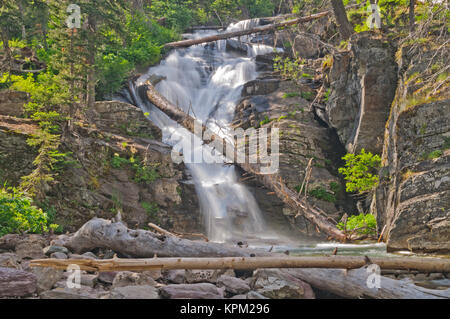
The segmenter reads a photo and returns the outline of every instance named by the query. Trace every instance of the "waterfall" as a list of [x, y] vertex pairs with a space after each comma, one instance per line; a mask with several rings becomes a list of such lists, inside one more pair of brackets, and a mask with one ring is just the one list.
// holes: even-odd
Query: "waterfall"
[[[135, 84], [137, 88], [145, 82], [151, 74], [165, 77], [155, 87], [163, 96], [186, 112], [205, 123], [211, 130], [220, 135], [226, 136], [230, 129], [229, 125], [233, 118], [235, 108], [240, 98], [243, 85], [257, 77], [256, 65], [254, 57], [258, 54], [272, 52], [274, 48], [264, 45], [250, 44], [250, 37], [244, 40], [248, 49], [248, 56], [240, 56], [226, 51], [226, 40], [220, 40], [215, 42], [172, 51], [159, 65], [150, 68], [147, 73], [136, 80]], [[185, 141], [193, 141], [193, 147], [177, 148], [184, 156], [186, 166], [192, 177], [199, 200], [208, 238], [213, 241], [222, 242], [244, 240], [259, 238], [273, 238], [273, 236], [262, 218], [260, 208], [250, 191], [240, 181], [234, 166], [217, 163], [207, 164], [218, 156], [209, 146], [204, 146], [198, 138], [180, 126], [138, 95], [135, 89], [134, 98], [142, 109], [148, 114], [148, 118], [162, 130], [163, 142], [175, 147]], [[230, 26], [226, 31], [235, 31], [259, 25], [259, 20], [253, 19], [239, 22]], [[204, 30], [185, 36], [193, 38], [216, 34], [217, 31]], [[200, 163], [189, 163], [186, 159], [199, 158], [199, 156], [207, 160]]]

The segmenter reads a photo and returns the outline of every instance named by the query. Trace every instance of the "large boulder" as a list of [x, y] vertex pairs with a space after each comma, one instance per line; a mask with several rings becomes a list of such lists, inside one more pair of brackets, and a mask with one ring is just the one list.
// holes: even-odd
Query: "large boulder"
[[225, 290], [230, 293], [233, 294], [237, 295], [244, 294], [250, 291], [250, 286], [243, 280], [239, 278], [234, 277], [225, 275], [223, 275], [218, 278], [217, 282], [217, 286], [220, 287], [225, 287]]
[[36, 292], [37, 286], [37, 280], [35, 275], [31, 273], [11, 268], [5, 268], [1, 267], [0, 270], [0, 297], [21, 297], [28, 296]]
[[37, 291], [38, 293], [49, 290], [63, 277], [63, 270], [60, 270], [49, 267], [34, 267], [36, 268], [32, 268], [32, 271], [35, 275], [37, 279]]
[[314, 293], [310, 285], [280, 270], [275, 269], [271, 270], [263, 270], [259, 269], [254, 272], [252, 287], [260, 294], [268, 298], [275, 299], [314, 299], [315, 297]]
[[0, 255], [0, 267], [4, 267], [11, 268], [20, 269], [20, 259], [16, 254], [12, 253], [3, 253], [1, 254]]

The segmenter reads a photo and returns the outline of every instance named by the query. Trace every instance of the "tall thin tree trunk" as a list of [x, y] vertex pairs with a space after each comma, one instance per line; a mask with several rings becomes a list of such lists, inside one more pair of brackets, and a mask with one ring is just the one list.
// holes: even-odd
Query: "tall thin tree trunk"
[[415, 26], [415, 0], [410, 0], [409, 7], [409, 13], [410, 31], [411, 33], [414, 32]]
[[348, 40], [353, 33], [353, 29], [351, 25], [348, 20], [345, 8], [343, 3], [342, 0], [331, 0], [332, 5], [334, 13], [339, 30], [339, 32], [344, 40]]
[[91, 14], [88, 18], [88, 27], [90, 35], [88, 49], [89, 47], [88, 58], [87, 84], [87, 89], [86, 104], [89, 109], [93, 108], [95, 101], [95, 87], [96, 83], [95, 72], [95, 57], [96, 47], [95, 43], [96, 31], [96, 19]]

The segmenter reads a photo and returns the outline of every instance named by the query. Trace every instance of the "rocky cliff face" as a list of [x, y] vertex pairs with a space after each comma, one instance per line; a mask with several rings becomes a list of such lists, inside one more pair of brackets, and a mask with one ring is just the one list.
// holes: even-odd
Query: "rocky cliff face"
[[449, 120], [450, 108], [450, 93], [448, 75], [439, 79], [440, 67], [449, 61], [449, 52], [437, 52], [438, 45], [428, 44], [405, 45], [398, 52], [399, 74], [400, 82], [386, 127], [383, 154], [383, 167], [381, 175], [381, 182], [373, 197], [371, 210], [377, 217], [379, 227], [387, 226], [384, 235], [389, 250], [408, 249], [412, 251], [450, 253], [450, 186], [449, 142], [450, 136], [450, 124]]
[[[246, 84], [242, 93], [243, 97], [236, 110], [234, 125], [244, 129], [255, 128], [280, 128], [280, 146], [279, 169], [276, 178], [281, 178], [286, 185], [291, 189], [299, 191], [302, 183], [305, 179], [306, 169], [311, 159], [311, 172], [307, 194], [310, 202], [324, 210], [331, 219], [339, 220], [343, 213], [355, 210], [353, 201], [346, 196], [341, 178], [337, 172], [341, 158], [345, 152], [333, 130], [324, 126], [320, 122], [310, 110], [316, 84], [310, 79], [302, 79], [300, 85], [291, 81], [281, 80], [270, 72], [262, 73], [259, 78]], [[326, 238], [318, 232], [315, 226], [283, 204], [275, 195], [267, 194], [268, 190], [259, 190], [254, 183], [246, 183], [254, 189], [254, 193], [262, 211], [266, 214], [265, 218], [274, 228], [278, 228], [284, 232], [282, 219], [287, 219], [296, 231], [313, 237]], [[311, 74], [321, 67], [322, 59], [313, 59], [305, 66]]]
[[[97, 102], [94, 109], [90, 110], [89, 122], [75, 122], [73, 133], [64, 135], [62, 146], [64, 152], [70, 152], [70, 157], [58, 165], [57, 183], [47, 189], [45, 206], [56, 213], [56, 222], [69, 231], [76, 230], [87, 221], [94, 217], [113, 218], [119, 210], [123, 219], [130, 227], [146, 228], [148, 222], [156, 223], [167, 229], [183, 232], [198, 232], [202, 229], [201, 219], [194, 187], [190, 183], [183, 166], [173, 164], [170, 155], [170, 148], [159, 141], [161, 134], [159, 129], [151, 124], [137, 108], [125, 103], [113, 102]], [[21, 177], [31, 172], [36, 151], [26, 143], [27, 138], [38, 128], [31, 120], [2, 115], [0, 119], [0, 176], [2, 181], [8, 181], [9, 185], [18, 185]], [[10, 108], [0, 104], [0, 114], [10, 114]], [[4, 93], [3, 97], [11, 92]]]
[[349, 153], [359, 152], [363, 148], [373, 153], [381, 153], [383, 145], [383, 136], [385, 124], [389, 114], [390, 106], [394, 98], [397, 82], [397, 66], [395, 62], [395, 49], [386, 38], [368, 32], [354, 35], [350, 41], [350, 50], [336, 55], [329, 75], [330, 87], [331, 91], [326, 109], [327, 119], [331, 126], [335, 128], [340, 140]]

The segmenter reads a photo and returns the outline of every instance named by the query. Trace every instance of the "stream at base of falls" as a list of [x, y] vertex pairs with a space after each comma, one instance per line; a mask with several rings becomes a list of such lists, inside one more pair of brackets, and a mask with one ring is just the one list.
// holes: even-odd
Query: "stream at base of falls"
[[[340, 254], [381, 256], [386, 254], [386, 244], [368, 243], [354, 244], [324, 243], [316, 242], [310, 239], [292, 238], [276, 232], [264, 221], [259, 207], [252, 193], [239, 181], [240, 177], [234, 166], [220, 163], [210, 163], [219, 156], [208, 146], [202, 145], [202, 141], [176, 123], [138, 94], [138, 88], [151, 76], [157, 76], [162, 80], [155, 85], [156, 89], [171, 102], [199, 120], [215, 133], [224, 137], [228, 136], [236, 105], [239, 101], [243, 85], [258, 77], [255, 60], [256, 55], [273, 52], [273, 47], [251, 43], [251, 38], [240, 38], [247, 47], [247, 57], [226, 50], [226, 40], [219, 41], [173, 50], [159, 65], [152, 67], [134, 83], [133, 98], [151, 121], [162, 130], [163, 142], [171, 146], [183, 155], [185, 164], [192, 178], [199, 201], [207, 236], [212, 241], [234, 243], [242, 242], [252, 247], [266, 248], [275, 251], [289, 251], [291, 255], [302, 254], [330, 254], [337, 246]], [[260, 22], [256, 19], [243, 21], [230, 25], [226, 31], [237, 31], [257, 26]], [[217, 31], [202, 30], [185, 36], [189, 38], [196, 38], [216, 34]], [[192, 161], [197, 158], [205, 159], [200, 162]]]

